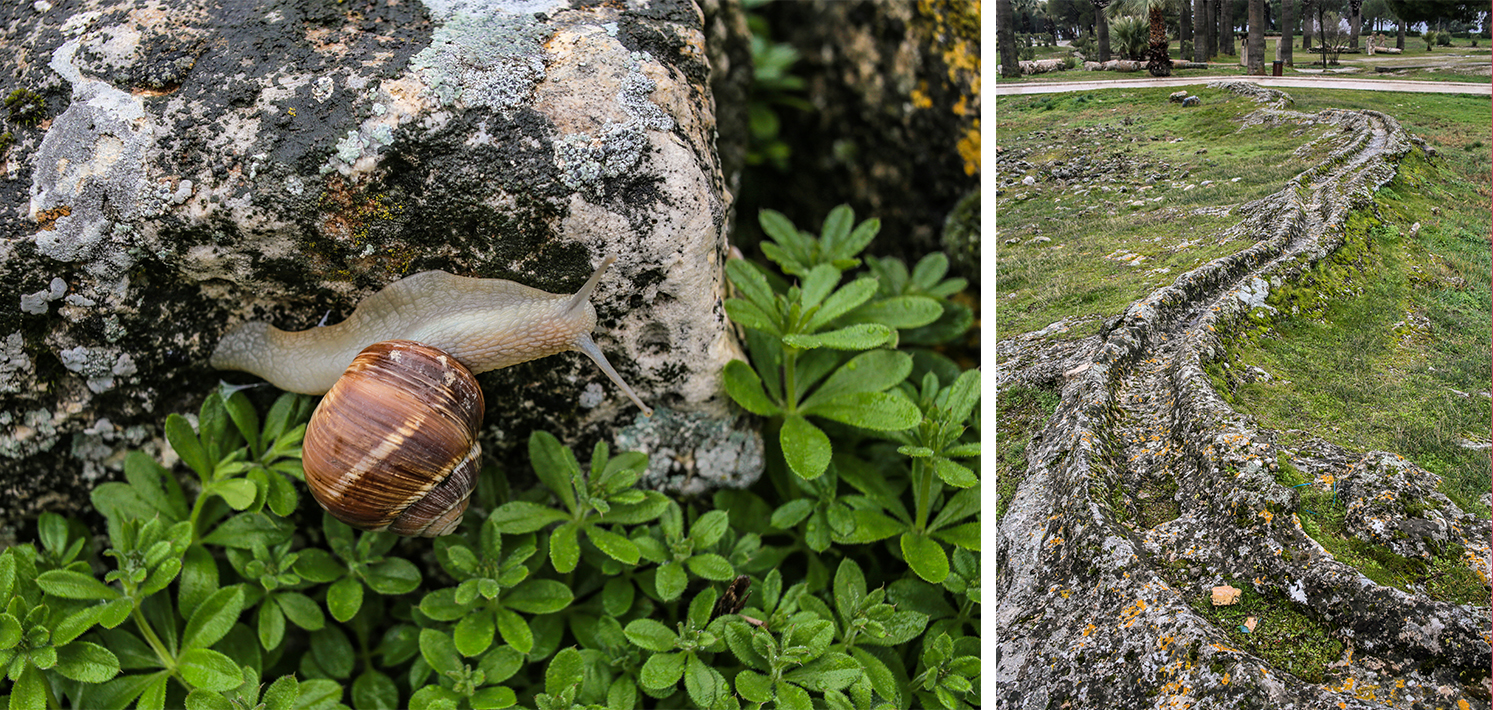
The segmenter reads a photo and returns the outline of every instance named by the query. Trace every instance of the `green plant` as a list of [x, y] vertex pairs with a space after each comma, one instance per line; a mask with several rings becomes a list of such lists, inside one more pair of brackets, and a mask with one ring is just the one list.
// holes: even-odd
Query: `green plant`
[[1137, 15], [1126, 15], [1110, 20], [1110, 31], [1112, 46], [1116, 52], [1121, 53], [1125, 59], [1136, 60], [1143, 59], [1149, 42], [1149, 24], [1147, 20]]
[[4, 101], [10, 119], [22, 126], [33, 126], [40, 122], [44, 115], [46, 107], [46, 101], [41, 95], [33, 91], [25, 89], [16, 89], [9, 94]]
[[746, 158], [748, 165], [770, 164], [779, 172], [789, 172], [790, 147], [780, 138], [781, 120], [778, 112], [782, 109], [812, 111], [812, 105], [802, 95], [805, 81], [791, 72], [801, 56], [791, 44], [772, 41], [766, 20], [760, 15], [751, 11], [768, 4], [772, 0], [748, 0], [742, 4], [748, 12], [748, 26], [751, 32], [751, 46], [753, 58], [753, 79], [748, 98], [749, 141]]
[[[108, 528], [108, 549], [97, 551], [84, 524], [45, 513], [38, 522], [39, 540], [0, 551], [0, 705], [16, 708], [456, 708], [833, 708], [964, 707], [979, 700], [960, 680], [979, 670], [958, 659], [980, 621], [977, 540], [977, 372], [966, 373], [934, 350], [808, 348], [804, 342], [938, 344], [968, 329], [968, 311], [947, 299], [964, 284], [944, 277], [947, 263], [935, 255], [909, 270], [899, 262], [867, 259], [867, 272], [845, 287], [814, 281], [827, 302], [852, 285], [834, 322], [794, 331], [808, 340], [759, 339], [756, 350], [820, 369], [797, 389], [800, 416], [812, 396], [849, 410], [871, 403], [878, 410], [821, 417], [832, 459], [818, 477], [795, 476], [780, 452], [752, 490], [720, 490], [709, 500], [680, 500], [635, 488], [648, 456], [596, 445], [586, 466], [552, 435], [535, 431], [527, 442], [535, 483], [487, 468], [456, 533], [432, 541], [354, 530], [323, 513], [300, 494], [300, 443], [313, 398], [287, 394], [257, 409], [243, 390], [209, 393], [195, 418], [168, 415], [165, 435], [181, 461], [173, 470], [138, 450], [123, 458], [125, 481], [99, 485], [92, 497]], [[846, 209], [818, 239], [795, 233], [770, 246], [783, 269], [821, 279], [861, 265]], [[768, 286], [771, 308], [804, 301], [782, 277], [751, 266]], [[843, 380], [890, 365], [869, 390]], [[840, 422], [891, 420], [902, 428], [877, 431]], [[908, 533], [922, 536], [914, 546], [875, 544]]]

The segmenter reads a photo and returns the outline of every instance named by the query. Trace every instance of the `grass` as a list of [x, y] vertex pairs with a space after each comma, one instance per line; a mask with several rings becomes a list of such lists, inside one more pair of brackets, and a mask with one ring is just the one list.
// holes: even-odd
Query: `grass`
[[[1355, 54], [1339, 54], [1337, 66], [1329, 63], [1329, 69], [1360, 67], [1360, 71], [1344, 75], [1356, 78], [1464, 82], [1487, 82], [1488, 78], [1486, 57], [1490, 43], [1480, 38], [1477, 47], [1469, 47], [1469, 40], [1454, 38], [1452, 47], [1440, 47], [1428, 52], [1422, 39], [1407, 36], [1405, 50], [1400, 55], [1377, 54], [1372, 57], [1363, 52]], [[1148, 75], [1144, 70], [1132, 73], [1118, 72], [1086, 72], [1079, 69], [1012, 78], [998, 77], [999, 82], [1041, 83], [1059, 81], [1122, 79]], [[1173, 76], [1238, 76], [1247, 73], [1239, 62], [1239, 54], [1214, 56], [1207, 69], [1173, 69]], [[1294, 39], [1292, 66], [1299, 69], [1320, 68], [1321, 54], [1301, 49], [1301, 39], [1298, 34]], [[1035, 47], [1035, 60], [1061, 58], [1071, 55], [1072, 47]], [[1265, 69], [1268, 74], [1275, 56], [1279, 37], [1266, 37]], [[1453, 55], [1472, 56], [1481, 61], [1462, 60], [1460, 70], [1434, 69], [1428, 72], [1424, 69], [1454, 61]], [[1173, 41], [1168, 51], [1175, 62], [1191, 61], [1191, 56], [1182, 56], [1179, 42]], [[1374, 67], [1407, 66], [1405, 70], [1392, 73], [1379, 73]], [[1310, 76], [1287, 67], [1283, 73], [1287, 76]], [[1235, 39], [1235, 52], [1242, 52], [1243, 39]]]
[[[1285, 671], [1305, 681], [1319, 683], [1323, 681], [1327, 667], [1341, 658], [1345, 648], [1343, 642], [1332, 635], [1330, 627], [1297, 610], [1295, 604], [1278, 594], [1263, 595], [1255, 591], [1249, 583], [1225, 580], [1225, 584], [1241, 589], [1240, 599], [1235, 605], [1213, 606], [1209, 591], [1190, 598], [1189, 603], [1198, 614], [1210, 620], [1225, 632], [1231, 645], [1266, 660], [1274, 668]], [[1257, 624], [1252, 632], [1246, 632], [1242, 627], [1250, 617], [1255, 617]]]
[[1059, 403], [1059, 396], [1054, 391], [1017, 386], [997, 391], [997, 464], [998, 496], [996, 510], [996, 521], [1003, 516], [1026, 473], [1026, 450], [1032, 435], [1042, 428]]

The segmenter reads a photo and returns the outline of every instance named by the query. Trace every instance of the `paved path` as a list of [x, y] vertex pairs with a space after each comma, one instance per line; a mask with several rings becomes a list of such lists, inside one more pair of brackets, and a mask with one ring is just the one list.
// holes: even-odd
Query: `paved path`
[[1195, 77], [1146, 78], [1088, 81], [1008, 84], [996, 81], [996, 96], [1054, 93], [1124, 88], [1174, 87], [1206, 84], [1217, 81], [1243, 81], [1270, 87], [1287, 88], [1321, 88], [1426, 93], [1449, 93], [1493, 96], [1493, 83], [1475, 83], [1310, 77], [1199, 76]]

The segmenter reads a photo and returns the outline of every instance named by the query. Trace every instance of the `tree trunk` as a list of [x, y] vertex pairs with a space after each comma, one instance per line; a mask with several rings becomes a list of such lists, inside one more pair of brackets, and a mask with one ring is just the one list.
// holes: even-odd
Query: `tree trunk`
[[1302, 30], [1303, 42], [1302, 49], [1309, 52], [1312, 48], [1311, 42], [1312, 40], [1312, 21], [1310, 12], [1310, 8], [1307, 3], [1303, 3], [1302, 26]]
[[1327, 48], [1326, 34], [1324, 29], [1325, 25], [1325, 2], [1319, 1], [1316, 10], [1316, 24], [1318, 32], [1318, 43], [1322, 57], [1321, 64], [1325, 74], [1327, 67]]
[[1219, 32], [1220, 52], [1232, 56], [1236, 55], [1234, 40], [1234, 25], [1232, 11], [1232, 0], [1219, 0]]
[[1158, 3], [1150, 5], [1149, 12], [1149, 53], [1147, 69], [1150, 74], [1155, 77], [1165, 77], [1171, 75], [1172, 66], [1168, 51], [1165, 17], [1162, 5]]
[[1349, 48], [1356, 49], [1359, 45], [1359, 39], [1362, 22], [1361, 13], [1362, 0], [1349, 0], [1350, 9]]
[[[1178, 36], [1179, 42], [1188, 42], [1192, 40], [1193, 36], [1193, 25], [1191, 9], [1191, 0], [1183, 0], [1180, 2]], [[1183, 59], [1185, 62], [1186, 58], [1184, 55]]]
[[1293, 57], [1294, 5], [1293, 0], [1282, 0], [1281, 19], [1281, 37], [1278, 43], [1280, 58], [1286, 66], [1293, 66]]
[[1014, 20], [1014, 14], [1011, 0], [996, 0], [996, 17], [998, 54], [1001, 67], [1001, 76], [1011, 78], [1020, 76], [1020, 69], [1018, 61], [1018, 51], [1015, 43]]
[[1108, 22], [1105, 14], [1105, 8], [1109, 5], [1109, 0], [1092, 0], [1095, 10], [1095, 23], [1099, 57], [1099, 62], [1107, 62], [1111, 59]]
[[1209, 33], [1207, 27], [1207, 0], [1192, 0], [1193, 8], [1192, 20], [1193, 24], [1193, 62], [1206, 62], [1209, 57]]
[[1401, 50], [1404, 50], [1406, 34], [1406, 24], [1403, 20], [1399, 20], [1397, 28], [1396, 47]]
[[1265, 43], [1264, 38], [1264, 0], [1249, 0], [1248, 5], [1247, 56], [1247, 73], [1251, 75], [1261, 75], [1265, 74], [1263, 56]]
[[1217, 30], [1217, 0], [1200, 0], [1204, 10], [1206, 44], [1205, 51], [1205, 57], [1210, 60], [1216, 57], [1218, 53]]

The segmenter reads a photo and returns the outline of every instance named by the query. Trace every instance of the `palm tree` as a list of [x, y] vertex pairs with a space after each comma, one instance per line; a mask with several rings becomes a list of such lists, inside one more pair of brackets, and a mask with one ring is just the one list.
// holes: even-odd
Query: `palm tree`
[[1089, 0], [1095, 8], [1095, 21], [1098, 44], [1099, 62], [1110, 61], [1110, 46], [1108, 24], [1105, 14], [1105, 10], [1110, 4], [1112, 0]]
[[1192, 0], [1193, 4], [1193, 62], [1206, 62], [1210, 55], [1210, 28], [1207, 19], [1207, 0]]
[[1281, 58], [1285, 66], [1293, 66], [1293, 58], [1292, 53], [1293, 47], [1294, 13], [1293, 0], [1281, 0], [1282, 4], [1281, 21], [1281, 39], [1277, 42]]
[[1152, 0], [1148, 11], [1150, 28], [1149, 37], [1149, 54], [1147, 68], [1149, 73], [1154, 77], [1171, 76], [1172, 64], [1168, 51], [1168, 45], [1164, 12], [1165, 0]]
[[1361, 12], [1361, 7], [1364, 0], [1348, 0], [1351, 12], [1349, 23], [1349, 48], [1358, 48], [1360, 29], [1362, 23]]
[[1264, 0], [1248, 0], [1248, 29], [1246, 50], [1247, 54], [1247, 67], [1249, 75], [1264, 75], [1263, 55], [1264, 45]]
[[997, 45], [1001, 71], [1001, 76], [1009, 78], [1020, 76], [1021, 72], [1018, 61], [1018, 54], [1015, 42], [1014, 23], [1014, 15], [1011, 0], [996, 0]]

